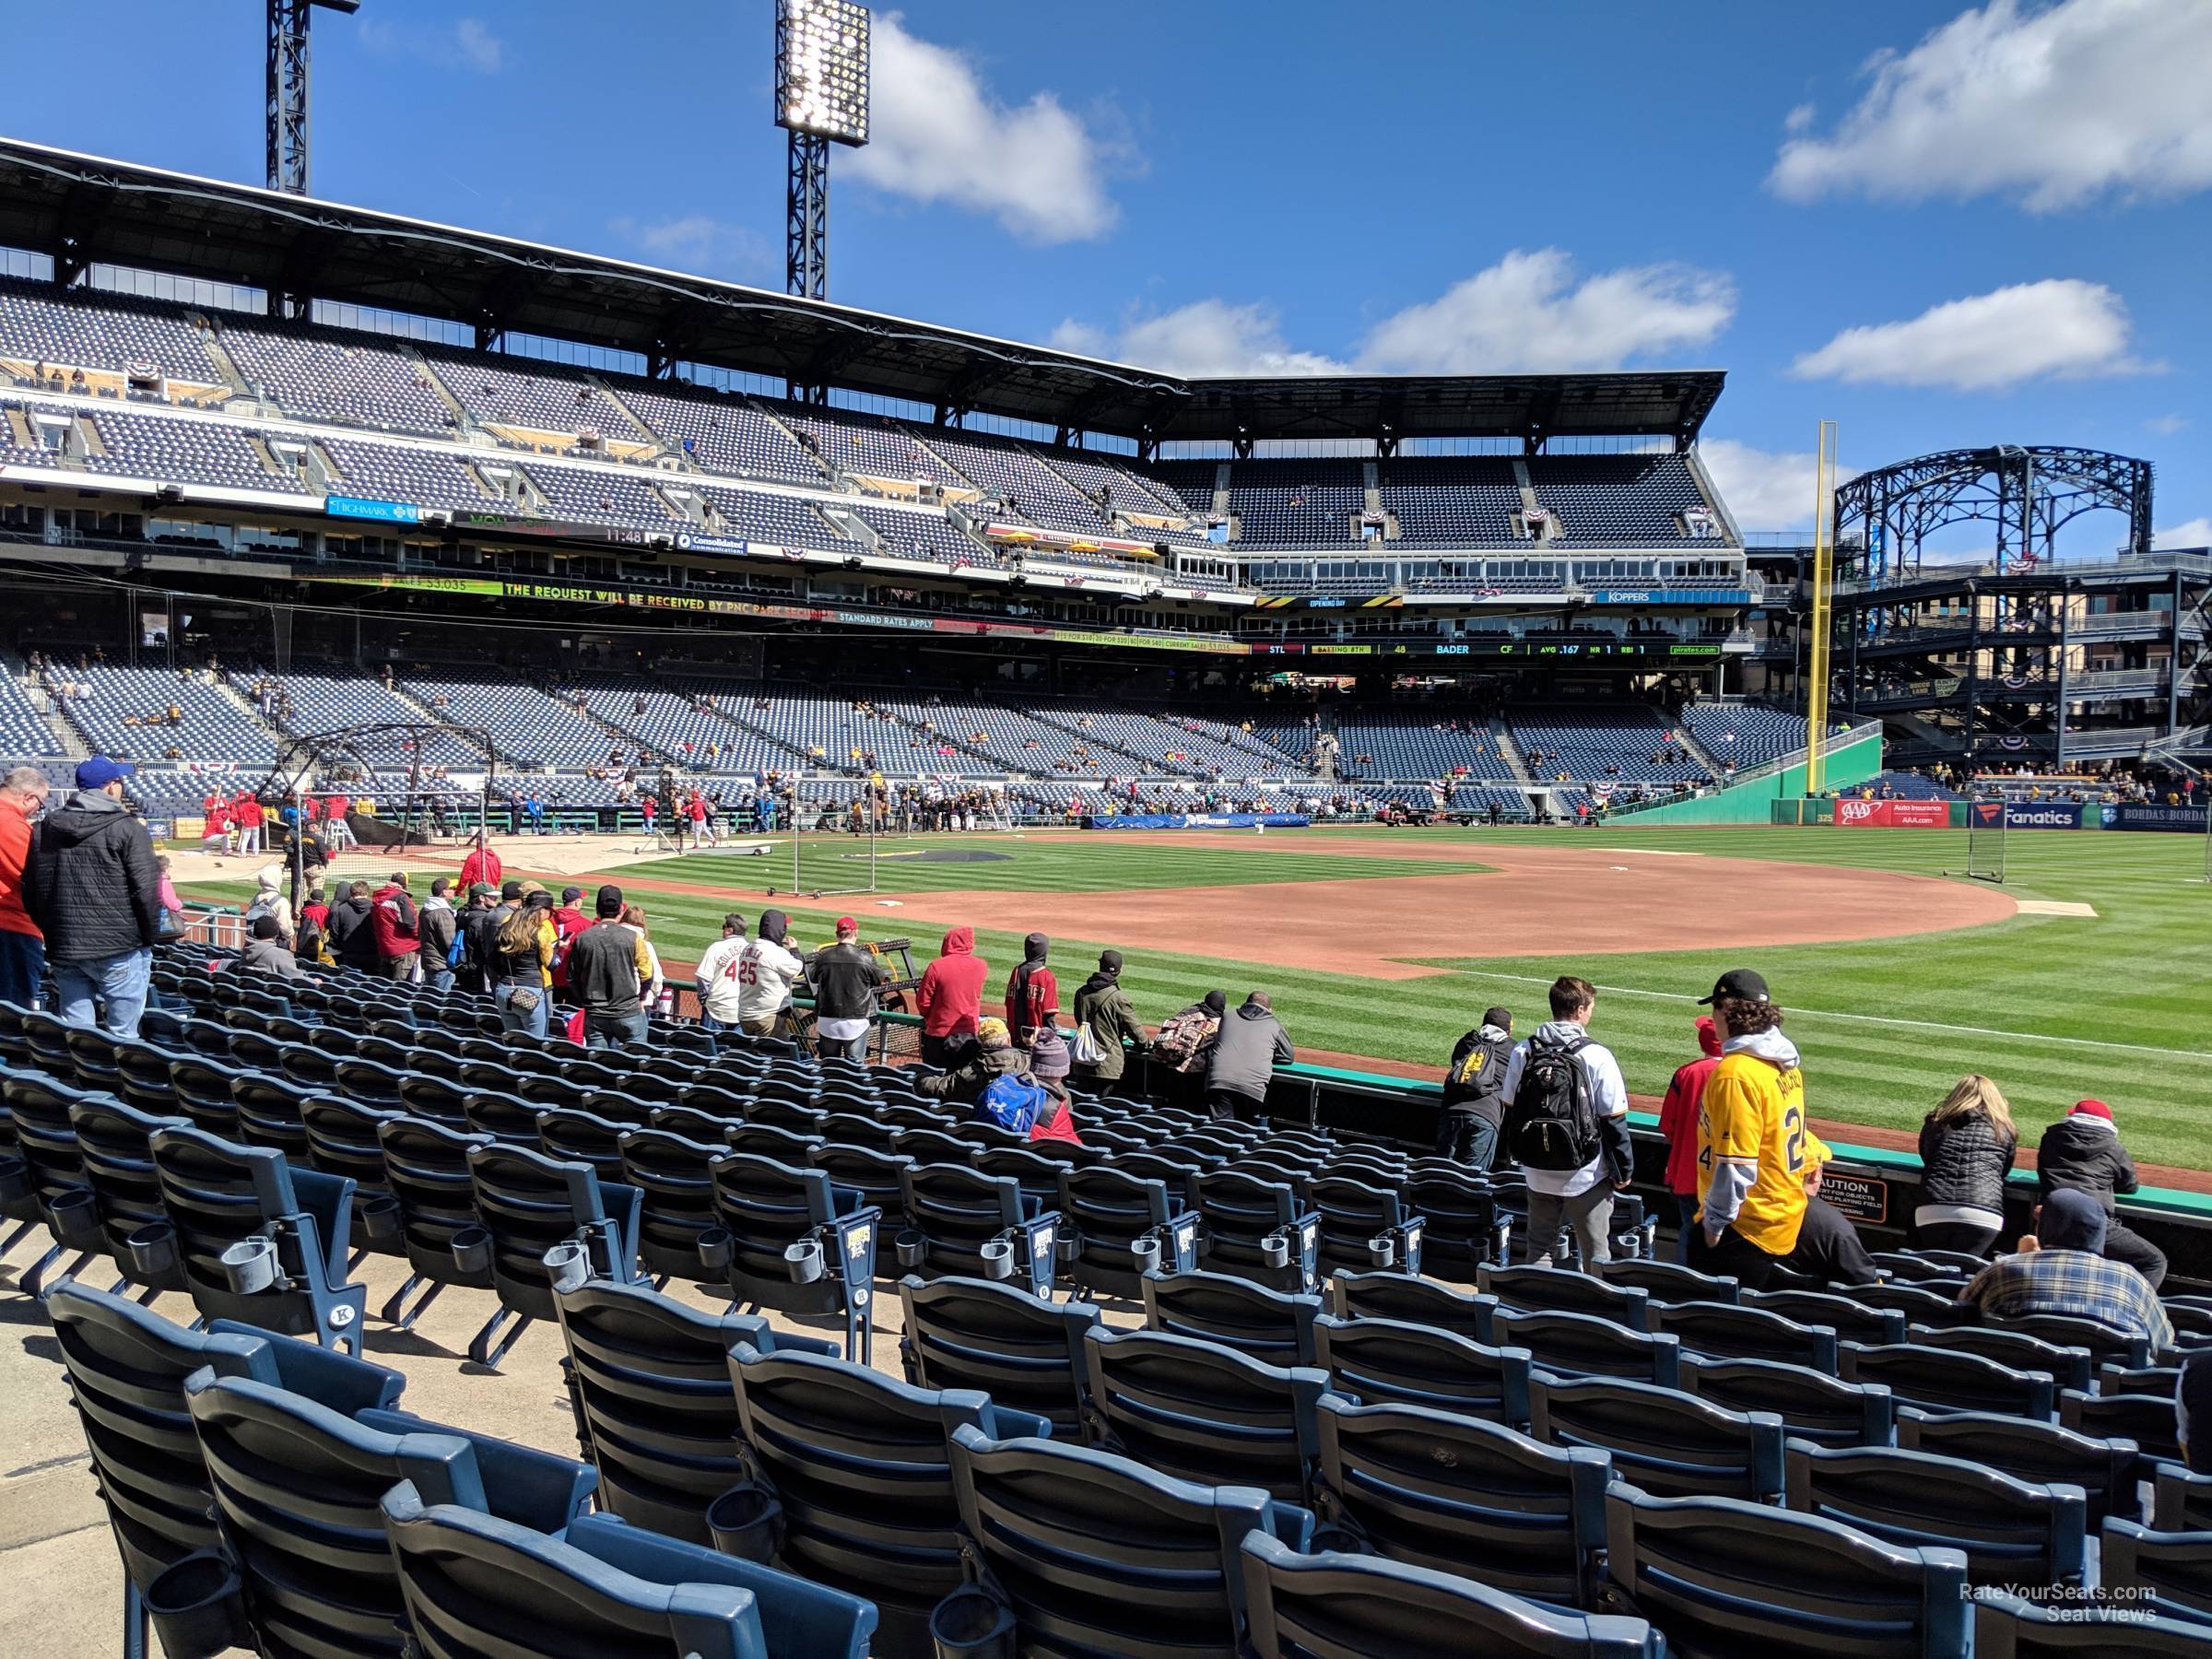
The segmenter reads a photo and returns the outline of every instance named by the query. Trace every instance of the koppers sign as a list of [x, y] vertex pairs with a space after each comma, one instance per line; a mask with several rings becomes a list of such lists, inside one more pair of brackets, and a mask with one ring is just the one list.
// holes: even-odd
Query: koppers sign
[[1904, 827], [1942, 828], [1949, 826], [1949, 802], [1936, 800], [1871, 800], [1845, 797], [1835, 801], [1835, 822], [1841, 827]]

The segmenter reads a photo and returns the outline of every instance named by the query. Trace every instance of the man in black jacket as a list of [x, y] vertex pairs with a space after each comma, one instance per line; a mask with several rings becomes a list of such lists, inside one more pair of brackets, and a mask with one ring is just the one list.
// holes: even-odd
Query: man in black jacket
[[326, 947], [337, 963], [365, 972], [378, 972], [380, 961], [371, 918], [373, 908], [369, 885], [364, 879], [350, 882], [332, 908], [326, 931]]
[[618, 1048], [646, 1041], [650, 1023], [641, 1003], [641, 982], [650, 971], [643, 959], [644, 946], [638, 932], [620, 924], [625, 900], [619, 888], [609, 883], [597, 889], [594, 924], [578, 934], [569, 947], [570, 988], [584, 1012], [585, 1044], [588, 1049]]
[[2102, 1254], [2135, 1268], [2155, 1292], [2169, 1268], [2167, 1257], [2157, 1246], [2123, 1225], [2116, 1217], [2115, 1194], [2134, 1194], [2140, 1183], [2132, 1159], [2119, 1138], [2111, 1108], [2100, 1100], [2078, 1100], [2066, 1117], [2046, 1128], [2039, 1143], [2037, 1158], [2038, 1198], [2046, 1198], [2053, 1190], [2075, 1189], [2094, 1197], [2109, 1216]]
[[95, 1022], [95, 999], [104, 1011], [103, 1028], [117, 1038], [135, 1038], [147, 998], [153, 946], [159, 936], [161, 877], [147, 830], [124, 805], [123, 781], [134, 771], [129, 764], [97, 756], [76, 767], [76, 791], [63, 807], [46, 817], [37, 828], [22, 879], [25, 908], [41, 930], [57, 994], [57, 1017], [88, 1027]]
[[878, 993], [888, 978], [873, 953], [857, 943], [857, 922], [850, 915], [836, 920], [834, 943], [817, 951], [805, 972], [815, 1001], [817, 1051], [824, 1057], [835, 1055], [865, 1060], [868, 1030], [877, 1006]]
[[1513, 1049], [1511, 1011], [1501, 1006], [1486, 1009], [1481, 1026], [1465, 1033], [1453, 1050], [1444, 1081], [1436, 1151], [1482, 1173], [1490, 1167], [1503, 1111], [1502, 1089]]

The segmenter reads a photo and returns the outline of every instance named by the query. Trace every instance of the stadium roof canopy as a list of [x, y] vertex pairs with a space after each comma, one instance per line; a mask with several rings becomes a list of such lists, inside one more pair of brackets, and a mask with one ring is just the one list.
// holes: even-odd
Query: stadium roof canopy
[[1494, 437], [1642, 436], [1690, 441], [1717, 399], [1725, 377], [1718, 371], [1509, 376], [1324, 376], [1265, 379], [1181, 377], [846, 307], [387, 214], [0, 138], [0, 244], [49, 254], [65, 281], [98, 262], [257, 288], [299, 302], [317, 299], [426, 315], [468, 325], [487, 347], [509, 331], [638, 352], [655, 369], [688, 361], [784, 380], [795, 388], [836, 387], [931, 406], [944, 420], [979, 412], [1149, 441]]

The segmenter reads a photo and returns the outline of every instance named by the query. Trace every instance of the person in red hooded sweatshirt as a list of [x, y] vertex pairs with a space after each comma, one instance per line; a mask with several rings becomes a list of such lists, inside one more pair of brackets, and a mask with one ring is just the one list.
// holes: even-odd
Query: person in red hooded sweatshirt
[[1048, 967], [1049, 937], [1041, 933], [1030, 933], [1024, 940], [1024, 960], [1011, 973], [1006, 988], [1006, 1007], [1008, 1029], [1017, 1048], [1031, 1048], [1041, 1031], [1056, 1029], [1058, 1007], [1056, 977]]
[[916, 1006], [923, 1018], [921, 1057], [927, 1065], [944, 1067], [953, 1044], [951, 1039], [971, 1036], [976, 1030], [982, 989], [989, 972], [986, 961], [973, 951], [973, 928], [962, 925], [950, 929], [944, 937], [939, 958], [929, 963], [917, 988]]
[[1700, 1016], [1694, 1023], [1702, 1052], [1700, 1057], [1679, 1066], [1672, 1077], [1662, 1105], [1658, 1124], [1668, 1147], [1665, 1180], [1677, 1203], [1679, 1226], [1676, 1253], [1677, 1263], [1688, 1265], [1689, 1239], [1694, 1230], [1699, 1201], [1698, 1156], [1698, 1121], [1704, 1090], [1722, 1056], [1724, 1044], [1712, 1017]]
[[461, 865], [458, 885], [464, 893], [479, 882], [496, 888], [502, 882], [503, 865], [498, 854], [488, 847], [484, 830], [479, 829], [473, 840], [473, 848]]
[[568, 886], [563, 888], [559, 906], [550, 913], [556, 935], [556, 954], [551, 969], [551, 982], [555, 1001], [568, 1004], [570, 984], [567, 954], [575, 937], [594, 924], [584, 915], [578, 905], [582, 893], [581, 887]]
[[396, 873], [372, 896], [370, 923], [381, 973], [395, 982], [406, 982], [413, 978], [420, 954], [417, 912], [407, 892], [405, 873]]

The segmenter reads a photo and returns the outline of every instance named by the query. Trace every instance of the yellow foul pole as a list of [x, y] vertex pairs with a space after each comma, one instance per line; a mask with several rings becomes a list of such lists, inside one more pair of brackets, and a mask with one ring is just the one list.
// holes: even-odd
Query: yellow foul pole
[[1815, 547], [1811, 584], [1809, 675], [1806, 696], [1808, 746], [1805, 792], [1809, 795], [1820, 794], [1825, 785], [1825, 752], [1828, 743], [1834, 546], [1834, 492], [1837, 426], [1832, 420], [1819, 422], [1817, 454]]

